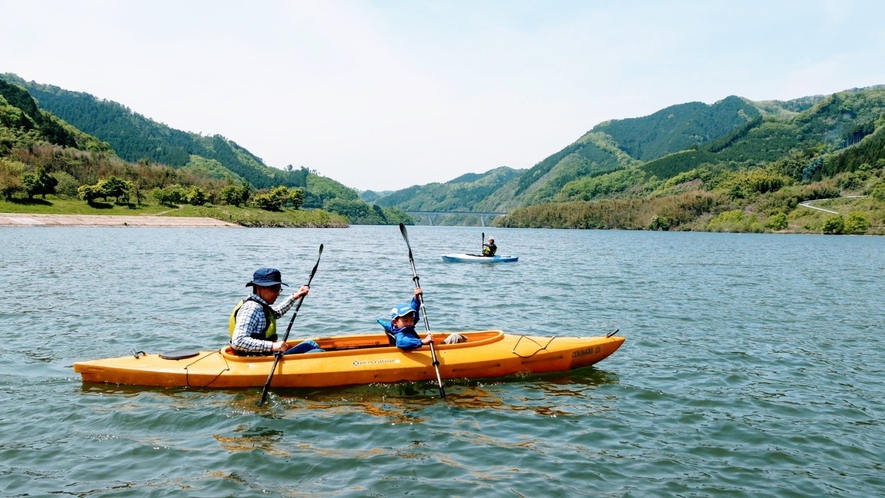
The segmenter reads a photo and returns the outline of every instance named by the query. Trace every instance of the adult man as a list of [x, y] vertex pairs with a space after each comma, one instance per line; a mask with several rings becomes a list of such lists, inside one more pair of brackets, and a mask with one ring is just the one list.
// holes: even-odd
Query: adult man
[[483, 256], [490, 257], [494, 256], [498, 247], [495, 244], [493, 236], [489, 236], [486, 243], [483, 244], [483, 251], [482, 249]]
[[309, 286], [303, 286], [276, 306], [272, 306], [281, 292], [281, 286], [289, 285], [281, 281], [281, 272], [273, 268], [259, 268], [254, 273], [251, 281], [246, 286], [252, 286], [253, 290], [250, 296], [236, 305], [230, 316], [229, 325], [231, 339], [230, 344], [237, 355], [269, 355], [281, 351], [285, 354], [294, 354], [315, 351], [323, 351], [315, 341], [305, 341], [293, 347], [286, 342], [278, 339], [276, 327], [276, 319], [284, 315], [296, 301], [309, 293]]

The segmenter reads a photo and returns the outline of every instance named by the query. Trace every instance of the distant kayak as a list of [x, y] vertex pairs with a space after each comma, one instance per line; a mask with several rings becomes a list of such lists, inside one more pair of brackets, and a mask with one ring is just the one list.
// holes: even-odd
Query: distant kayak
[[455, 263], [493, 263], [514, 262], [518, 261], [518, 256], [514, 255], [505, 255], [485, 256], [474, 254], [443, 254], [442, 258], [444, 262]]

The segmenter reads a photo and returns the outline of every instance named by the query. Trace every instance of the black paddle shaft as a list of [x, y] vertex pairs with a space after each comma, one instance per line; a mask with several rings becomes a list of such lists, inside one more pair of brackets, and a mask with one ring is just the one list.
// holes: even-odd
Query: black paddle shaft
[[[406, 229], [404, 224], [400, 223], [399, 228], [407, 245], [410, 264], [413, 274], [413, 279], [416, 288], [420, 288], [419, 279], [417, 273], [411, 248], [409, 242]], [[440, 398], [445, 399], [446, 395], [439, 371], [439, 363], [432, 340], [429, 345], [431, 353], [432, 363], [434, 367], [438, 382]], [[421, 315], [427, 332], [430, 332], [430, 328], [423, 299], [423, 295], [418, 295], [421, 311]]]
[[[276, 352], [273, 365], [270, 371], [259, 401], [258, 406], [262, 406], [266, 399], [270, 385], [278, 363], [284, 354], [283, 350]], [[284, 337], [282, 342], [286, 342], [288, 338], [295, 318], [300, 308], [305, 296], [301, 296], [297, 304], [289, 323]], [[307, 284], [308, 289], [316, 273], [323, 250], [323, 244], [320, 244], [318, 258], [310, 274]]]

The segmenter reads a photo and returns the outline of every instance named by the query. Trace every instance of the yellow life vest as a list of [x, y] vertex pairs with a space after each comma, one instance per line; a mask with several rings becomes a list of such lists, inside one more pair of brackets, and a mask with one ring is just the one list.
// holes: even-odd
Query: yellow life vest
[[255, 339], [277, 341], [276, 328], [276, 318], [269, 306], [250, 297], [245, 300], [241, 300], [234, 308], [229, 319], [229, 333], [232, 338], [236, 325], [236, 317], [239, 310], [246, 301], [253, 301], [261, 305], [265, 315], [266, 321], [266, 327], [264, 331], [251, 333], [250, 336]]

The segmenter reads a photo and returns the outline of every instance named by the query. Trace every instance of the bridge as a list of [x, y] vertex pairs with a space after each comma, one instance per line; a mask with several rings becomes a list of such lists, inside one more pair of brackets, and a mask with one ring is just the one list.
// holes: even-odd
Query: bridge
[[487, 221], [507, 214], [506, 212], [484, 212], [462, 211], [404, 211], [409, 215], [413, 217], [426, 217], [430, 225], [433, 226], [436, 219], [439, 216], [459, 215], [476, 216], [480, 218], [481, 226], [485, 227]]

